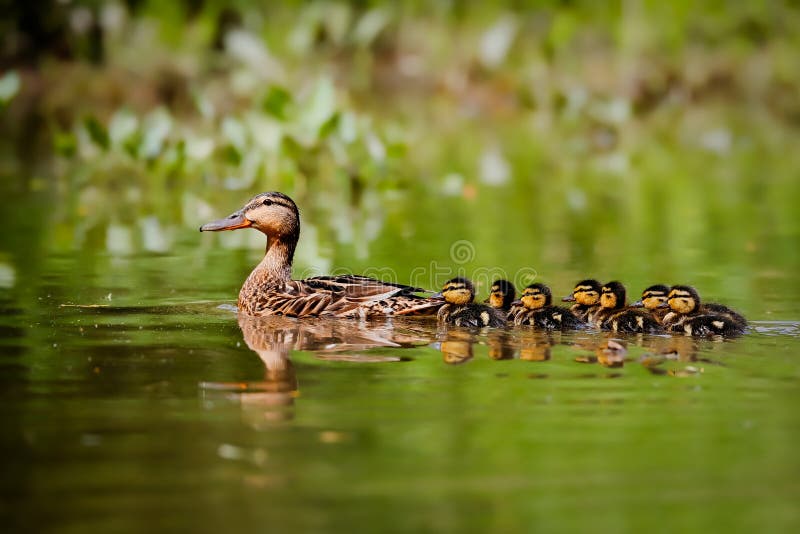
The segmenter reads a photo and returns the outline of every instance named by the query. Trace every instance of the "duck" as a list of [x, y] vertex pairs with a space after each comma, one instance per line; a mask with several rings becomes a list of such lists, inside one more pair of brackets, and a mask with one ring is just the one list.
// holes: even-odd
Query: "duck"
[[561, 299], [565, 302], [575, 302], [570, 309], [577, 318], [583, 321], [589, 322], [590, 318], [599, 308], [599, 304], [601, 289], [601, 283], [594, 279], [587, 279], [579, 282], [575, 285], [571, 295]]
[[664, 325], [669, 331], [684, 333], [691, 336], [736, 336], [744, 333], [747, 323], [746, 319], [740, 314], [721, 304], [713, 303], [703, 304], [697, 291], [694, 287], [685, 285], [676, 285], [671, 288], [667, 303], [661, 306], [668, 306], [670, 311], [664, 318]]
[[506, 314], [500, 310], [487, 305], [474, 302], [475, 294], [474, 286], [471, 281], [463, 277], [457, 277], [445, 282], [441, 294], [445, 302], [439, 309], [437, 313], [439, 324], [444, 324], [465, 327], [506, 327]]
[[514, 302], [508, 315], [508, 319], [516, 325], [528, 325], [551, 330], [577, 329], [586, 326], [584, 322], [577, 318], [575, 314], [569, 309], [552, 305], [552, 294], [549, 287], [540, 283], [535, 283], [527, 286], [523, 291], [520, 299]]
[[355, 275], [320, 276], [299, 280], [291, 279], [293, 258], [300, 234], [300, 219], [297, 204], [288, 196], [276, 190], [255, 195], [240, 209], [227, 217], [200, 226], [200, 232], [213, 232], [252, 228], [265, 234], [267, 241], [266, 251], [263, 258], [246, 279], [239, 292], [237, 306], [240, 313], [253, 316], [283, 315], [293, 317], [312, 317], [325, 316], [349, 318], [363, 318], [399, 315], [435, 315], [445, 302], [440, 298], [416, 295], [426, 290], [406, 285], [381, 281], [373, 278]]
[[655, 334], [664, 332], [662, 326], [648, 313], [643, 310], [626, 306], [626, 289], [620, 281], [611, 281], [602, 286], [600, 300], [600, 309], [593, 315], [592, 320], [599, 328], [616, 332], [633, 333], [644, 333]]
[[663, 284], [655, 284], [644, 289], [640, 300], [634, 302], [630, 306], [636, 308], [643, 308], [660, 324], [662, 324], [664, 317], [669, 311], [669, 309], [661, 305], [667, 302], [670, 287]]
[[504, 279], [498, 279], [492, 283], [489, 297], [483, 301], [492, 307], [498, 309], [508, 312], [516, 296], [516, 289], [512, 282]]

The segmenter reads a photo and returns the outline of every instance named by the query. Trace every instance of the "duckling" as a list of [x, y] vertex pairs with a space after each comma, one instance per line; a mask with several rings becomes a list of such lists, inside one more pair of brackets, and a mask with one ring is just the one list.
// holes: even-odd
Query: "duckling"
[[669, 309], [665, 307], [661, 307], [667, 300], [670, 289], [668, 285], [656, 284], [650, 286], [643, 290], [641, 299], [629, 305], [634, 308], [644, 308], [659, 324], [663, 324], [663, 317], [669, 313]]
[[583, 321], [589, 322], [591, 315], [599, 309], [599, 304], [601, 288], [601, 284], [596, 280], [592, 279], [588, 279], [578, 282], [575, 286], [571, 296], [564, 297], [561, 301], [568, 302], [575, 302], [570, 309], [577, 318]]
[[438, 311], [438, 323], [466, 327], [501, 327], [506, 326], [505, 314], [501, 310], [482, 304], [474, 303], [475, 292], [473, 284], [467, 279], [462, 277], [456, 277], [445, 283], [441, 293], [446, 303]]
[[516, 325], [529, 325], [551, 330], [576, 329], [587, 325], [579, 319], [568, 309], [551, 305], [552, 297], [550, 287], [540, 283], [535, 283], [526, 287], [523, 291], [521, 298], [513, 303], [508, 318]]
[[667, 304], [671, 311], [664, 317], [664, 325], [671, 331], [684, 333], [694, 336], [704, 336], [713, 335], [732, 336], [739, 335], [743, 333], [747, 323], [743, 316], [721, 304], [702, 304], [698, 292], [691, 286], [678, 285], [673, 286], [669, 294]]
[[591, 319], [595, 325], [605, 330], [611, 330], [615, 332], [638, 333], [663, 333], [663, 329], [650, 314], [639, 309], [625, 306], [626, 292], [624, 285], [617, 281], [612, 281], [602, 286], [600, 301], [600, 308]]
[[207, 223], [200, 227], [200, 231], [222, 231], [251, 228], [261, 231], [267, 238], [267, 246], [264, 258], [253, 270], [240, 289], [237, 306], [240, 312], [254, 316], [282, 315], [294, 317], [323, 316], [358, 318], [381, 317], [395, 315], [434, 315], [444, 303], [441, 299], [415, 295], [425, 290], [407, 285], [384, 282], [376, 279], [357, 275], [321, 276], [300, 280], [291, 279], [293, 258], [300, 234], [299, 210], [293, 200], [283, 193], [273, 191], [259, 194], [246, 203], [244, 207], [225, 218]]
[[515, 287], [509, 280], [499, 279], [492, 283], [489, 297], [483, 301], [492, 307], [507, 312], [510, 310], [512, 303], [515, 299], [516, 291]]

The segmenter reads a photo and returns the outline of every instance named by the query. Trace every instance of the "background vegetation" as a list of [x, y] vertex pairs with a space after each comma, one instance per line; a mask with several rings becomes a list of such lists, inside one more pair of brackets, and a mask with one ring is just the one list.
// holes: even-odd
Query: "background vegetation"
[[[637, 283], [656, 278], [706, 283], [716, 292], [737, 292], [766, 264], [780, 271], [798, 264], [797, 250], [800, 155], [794, 149], [800, 118], [800, 72], [797, 68], [800, 11], [793, 2], [648, 2], [386, 2], [127, 2], [75, 1], [9, 5], [2, 22], [2, 170], [8, 203], [48, 204], [38, 225], [42, 251], [104, 250], [122, 257], [142, 252], [169, 253], [198, 242], [190, 230], [210, 218], [227, 214], [255, 192], [276, 188], [294, 196], [302, 208], [305, 227], [299, 267], [305, 270], [387, 267], [406, 277], [423, 261], [451, 262], [449, 244], [465, 238], [477, 248], [465, 269], [501, 265], [508, 273], [533, 267], [546, 277], [628, 277]], [[260, 236], [242, 232], [221, 239], [227, 247], [262, 248]], [[227, 274], [234, 284], [253, 259], [248, 255]], [[35, 224], [10, 214], [12, 228]]]

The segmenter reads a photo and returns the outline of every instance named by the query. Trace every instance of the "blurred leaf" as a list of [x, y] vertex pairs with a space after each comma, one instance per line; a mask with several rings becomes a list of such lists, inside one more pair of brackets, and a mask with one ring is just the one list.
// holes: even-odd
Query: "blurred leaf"
[[247, 148], [247, 132], [242, 122], [235, 118], [231, 117], [226, 117], [223, 121], [221, 126], [223, 137], [241, 153], [245, 152]]
[[75, 135], [71, 132], [59, 131], [54, 133], [54, 148], [59, 155], [70, 158], [74, 156], [77, 150], [77, 141]]
[[388, 24], [389, 20], [389, 16], [386, 11], [379, 9], [371, 9], [364, 14], [359, 20], [353, 32], [353, 41], [357, 44], [363, 46], [368, 46], [372, 44]]
[[551, 45], [557, 51], [561, 49], [569, 43], [575, 34], [577, 27], [577, 23], [574, 15], [568, 12], [558, 12], [554, 17], [548, 38]]
[[328, 137], [333, 131], [337, 129], [340, 117], [340, 113], [336, 112], [326, 121], [320, 126], [318, 137], [321, 139]]
[[303, 107], [301, 115], [298, 122], [311, 134], [315, 136], [319, 136], [323, 126], [335, 114], [336, 96], [335, 89], [332, 82], [329, 78], [323, 78], [317, 84], [313, 92]]
[[285, 89], [278, 86], [271, 86], [262, 103], [262, 109], [270, 115], [281, 120], [286, 120], [287, 116], [287, 108], [292, 102], [292, 95]]
[[21, 87], [21, 80], [19, 74], [12, 69], [0, 78], [0, 104], [5, 105], [9, 103], [18, 93]]
[[163, 108], [159, 108], [148, 115], [144, 120], [142, 127], [143, 136], [141, 144], [139, 147], [139, 156], [145, 159], [154, 159], [160, 155], [167, 137], [172, 127], [172, 119], [169, 113]]
[[108, 134], [112, 144], [116, 146], [124, 146], [127, 141], [136, 134], [138, 126], [138, 118], [130, 111], [126, 109], [121, 109], [113, 115], [109, 124]]
[[108, 149], [110, 145], [110, 141], [108, 133], [104, 126], [93, 116], [89, 116], [84, 119], [84, 125], [91, 139], [96, 145], [104, 150]]

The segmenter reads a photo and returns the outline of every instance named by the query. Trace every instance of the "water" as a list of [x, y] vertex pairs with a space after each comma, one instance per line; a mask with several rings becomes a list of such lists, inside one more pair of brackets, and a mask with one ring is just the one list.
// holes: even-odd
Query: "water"
[[[2, 518], [13, 531], [134, 532], [145, 530], [351, 530], [355, 524], [387, 531], [565, 531], [569, 530], [794, 531], [799, 524], [800, 464], [795, 445], [800, 437], [800, 325], [791, 314], [797, 294], [787, 276], [765, 268], [748, 274], [748, 288], [768, 279], [764, 298], [752, 299], [749, 290], [729, 297], [754, 320], [749, 334], [723, 342], [666, 336], [623, 337], [624, 353], [602, 352], [610, 337], [597, 331], [546, 335], [522, 328], [488, 332], [442, 331], [431, 320], [355, 321], [238, 318], [232, 308], [237, 286], [257, 255], [213, 247], [198, 253], [202, 237], [187, 230], [172, 254], [113, 255], [103, 251], [51, 253], [26, 263], [21, 247], [6, 263], [15, 269], [0, 296], [2, 423]], [[557, 291], [567, 292], [575, 273], [545, 268]], [[734, 273], [719, 283], [736, 287], [741, 274]]]

